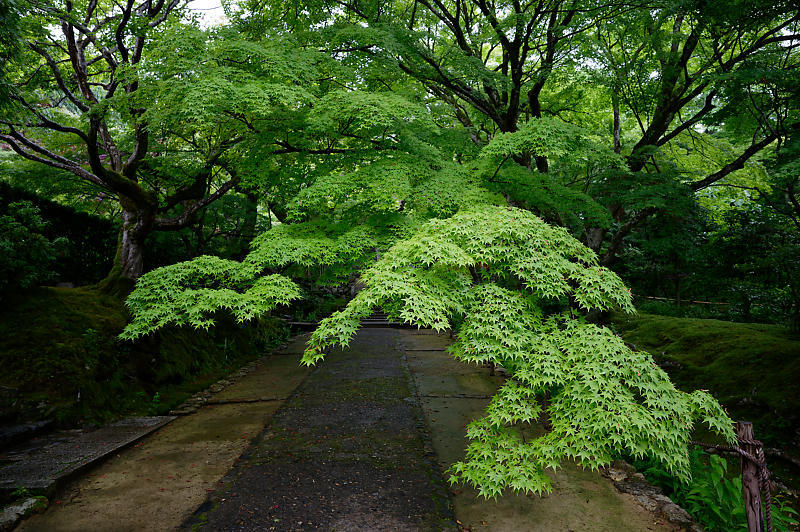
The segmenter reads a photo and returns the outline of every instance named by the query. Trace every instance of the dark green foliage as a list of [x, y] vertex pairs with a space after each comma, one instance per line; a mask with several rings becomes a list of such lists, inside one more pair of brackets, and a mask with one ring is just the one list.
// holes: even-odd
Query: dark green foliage
[[46, 225], [37, 208], [31, 202], [14, 202], [7, 205], [5, 214], [0, 215], [0, 294], [24, 290], [54, 279], [56, 275], [52, 268], [59, 247], [60, 241], [51, 241], [43, 235]]
[[53, 201], [46, 200], [36, 195], [0, 182], [0, 212], [6, 210], [12, 202], [24, 201], [33, 204], [46, 222], [41, 229], [41, 234], [50, 241], [58, 240], [61, 242], [56, 259], [50, 263], [49, 267], [56, 275], [47, 280], [54, 282], [69, 282], [78, 285], [92, 284], [100, 280], [108, 273], [117, 243], [118, 229], [115, 224], [107, 219], [81, 212]]
[[766, 207], [755, 205], [748, 208], [729, 212], [725, 217], [722, 227], [712, 235], [705, 249], [706, 253], [704, 269], [722, 299], [731, 303], [730, 314], [743, 321], [765, 321], [788, 325], [796, 331], [800, 331], [800, 231], [779, 214]]
[[212, 255], [224, 258], [240, 258], [247, 253], [251, 239], [269, 228], [268, 213], [258, 213], [258, 196], [251, 195], [255, 201], [251, 201], [246, 194], [229, 193], [205, 209], [198, 215], [196, 222], [189, 227], [176, 231], [161, 231], [150, 234], [145, 243], [144, 257], [145, 271], [187, 260], [203, 255]]
[[20, 10], [16, 0], [3, 0], [0, 4], [0, 110], [5, 109], [8, 102], [8, 98], [13, 90], [13, 88], [7, 76], [9, 60], [17, 54], [21, 46], [20, 21]]
[[56, 418], [64, 427], [84, 422], [103, 423], [125, 414], [163, 414], [195, 392], [206, 387], [245, 362], [262, 355], [267, 347], [284, 338], [287, 332], [279, 321], [269, 319], [259, 320], [245, 328], [222, 318], [219, 326], [207, 332], [168, 328], [138, 343], [120, 342], [116, 337], [125, 325], [127, 315], [121, 300], [93, 289], [45, 288], [5, 301], [0, 316], [0, 364], [3, 368], [0, 385], [16, 391], [11, 404], [0, 404], [0, 418], [9, 422], [41, 418]]
[[[692, 480], [687, 483], [679, 482], [665, 472], [661, 466], [653, 461], [638, 461], [633, 463], [642, 472], [649, 481], [663, 488], [671, 499], [689, 512], [693, 518], [711, 532], [747, 531], [747, 528], [741, 478], [736, 471], [729, 472], [729, 463], [726, 458], [713, 454], [709, 454], [694, 448], [690, 454]], [[779, 497], [774, 496], [771, 510], [774, 530], [787, 532], [796, 529], [798, 513]]]
[[[800, 231], [784, 216], [765, 205], [751, 204], [740, 208], [723, 211], [718, 220], [710, 219], [710, 212], [699, 209], [687, 210], [683, 216], [660, 214], [631, 235], [617, 270], [632, 286], [637, 295], [670, 298], [671, 302], [656, 302], [643, 299], [637, 302], [643, 311], [682, 317], [712, 317], [744, 322], [778, 323], [796, 329], [800, 323]], [[686, 304], [686, 300], [710, 301], [716, 305]]]

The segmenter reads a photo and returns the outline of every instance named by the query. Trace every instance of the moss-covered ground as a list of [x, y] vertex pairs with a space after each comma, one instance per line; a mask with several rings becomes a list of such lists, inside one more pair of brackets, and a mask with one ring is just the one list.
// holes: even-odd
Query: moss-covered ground
[[262, 355], [267, 346], [285, 338], [286, 330], [275, 320], [263, 320], [252, 326], [242, 326], [224, 322], [208, 332], [180, 329], [168, 330], [137, 342], [123, 342], [117, 339], [127, 320], [126, 308], [119, 298], [91, 288], [52, 288], [48, 287], [18, 295], [3, 301], [0, 310], [0, 415], [0, 422], [5, 424], [38, 419], [55, 419], [62, 425], [103, 422], [128, 414], [161, 414], [250, 360]]
[[757, 437], [770, 444], [787, 445], [795, 438], [800, 427], [800, 336], [792, 335], [787, 328], [775, 325], [738, 323], [708, 319], [678, 318], [645, 314], [630, 316], [618, 314], [612, 316], [612, 325], [623, 338], [637, 348], [648, 351], [664, 368], [679, 388], [686, 390], [708, 389], [722, 402], [733, 419], [754, 421]]

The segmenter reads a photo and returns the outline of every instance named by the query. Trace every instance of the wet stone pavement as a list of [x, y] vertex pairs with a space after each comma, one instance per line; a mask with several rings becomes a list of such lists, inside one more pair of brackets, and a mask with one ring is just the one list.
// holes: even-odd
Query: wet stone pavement
[[390, 530], [396, 531], [457, 529], [448, 491], [430, 443], [425, 422], [399, 342], [399, 332], [392, 328], [361, 329], [347, 350], [332, 352], [285, 402], [224, 478], [221, 486], [187, 521], [184, 527], [205, 530], [335, 530], [339, 531]]

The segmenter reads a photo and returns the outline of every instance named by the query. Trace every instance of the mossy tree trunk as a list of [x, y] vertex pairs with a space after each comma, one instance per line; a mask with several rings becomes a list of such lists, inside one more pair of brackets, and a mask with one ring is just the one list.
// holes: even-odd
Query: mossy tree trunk
[[239, 229], [238, 248], [236, 255], [239, 258], [244, 258], [248, 252], [252, 241], [256, 234], [258, 218], [258, 194], [248, 191], [243, 193], [246, 199], [244, 211], [242, 214], [242, 222]]
[[123, 206], [122, 217], [122, 225], [119, 232], [117, 247], [111, 271], [97, 286], [103, 291], [124, 297], [132, 290], [136, 280], [143, 272], [144, 265], [143, 260], [144, 245], [146, 237], [153, 231], [155, 218], [155, 214], [152, 208], [138, 206], [132, 202], [121, 200]]

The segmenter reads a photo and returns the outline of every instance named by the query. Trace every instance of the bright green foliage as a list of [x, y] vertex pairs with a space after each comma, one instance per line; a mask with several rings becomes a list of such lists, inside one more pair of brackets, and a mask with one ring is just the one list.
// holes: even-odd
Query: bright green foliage
[[252, 245], [252, 250], [245, 260], [246, 264], [251, 265], [257, 272], [266, 267], [281, 267], [291, 264], [307, 267], [318, 265], [330, 265], [359, 259], [365, 250], [374, 246], [374, 237], [366, 227], [357, 227], [341, 232], [316, 222], [293, 224], [282, 224], [256, 238]]
[[583, 129], [568, 123], [552, 118], [543, 118], [529, 120], [515, 132], [501, 134], [494, 137], [481, 152], [483, 157], [498, 156], [505, 157], [527, 153], [556, 160], [568, 158], [569, 164], [591, 164], [595, 165], [625, 167], [621, 157], [599, 142], [595, 142]]
[[[326, 131], [345, 122], [350, 123], [348, 128], [352, 133], [367, 137], [374, 137], [380, 135], [387, 130], [395, 131], [412, 124], [417, 128], [432, 130], [435, 126], [426, 110], [422, 107], [397, 94], [390, 93], [340, 90], [325, 95], [315, 107], [312, 113], [313, 121], [317, 130]], [[355, 121], [351, 117], [359, 117]]]
[[474, 176], [473, 168], [451, 164], [445, 166], [424, 183], [420, 183], [414, 190], [412, 196], [409, 200], [409, 207], [427, 217], [449, 217], [459, 211], [480, 205], [502, 205], [506, 202], [500, 194], [491, 192], [483, 186], [483, 180]]
[[[579, 234], [587, 227], [610, 227], [611, 219], [608, 209], [584, 191], [563, 184], [567, 181], [591, 180], [602, 187], [602, 183], [615, 182], [625, 175], [623, 158], [581, 128], [552, 118], [540, 118], [526, 122], [518, 131], [496, 135], [479, 153], [484, 165], [490, 187], [501, 191], [526, 207], [534, 210], [549, 220], [555, 220]], [[551, 162], [551, 171], [546, 174], [521, 166], [522, 156], [547, 157]]]
[[587, 227], [607, 227], [611, 225], [611, 218], [607, 209], [584, 192], [563, 185], [550, 174], [544, 174], [530, 170], [512, 162], [506, 161], [499, 168], [495, 176], [488, 184], [492, 189], [501, 190], [518, 203], [534, 210], [542, 216], [550, 220], [557, 220], [563, 225], [573, 230], [576, 235]]
[[251, 250], [244, 262], [249, 271], [256, 273], [272, 268], [285, 268], [284, 274], [296, 277], [313, 277], [318, 284], [339, 284], [347, 279], [366, 262], [370, 260], [377, 245], [375, 228], [366, 225], [349, 228], [346, 224], [326, 225], [316, 221], [291, 224], [282, 224], [262, 234], [254, 240]]
[[425, 218], [436, 216], [449, 217], [462, 209], [477, 205], [503, 203], [503, 198], [481, 186], [481, 180], [473, 175], [478, 172], [474, 164], [469, 167], [438, 161], [429, 165], [421, 164], [418, 154], [381, 159], [359, 166], [352, 171], [334, 173], [320, 177], [310, 186], [302, 190], [289, 205], [289, 213], [292, 218], [300, 220], [320, 216], [338, 221], [363, 222], [366, 218], [401, 213], [404, 217], [415, 216]]
[[[618, 451], [657, 458], [673, 473], [684, 479], [688, 474], [687, 442], [694, 424], [700, 420], [730, 441], [733, 437], [731, 423], [717, 402], [705, 392], [680, 393], [646, 353], [632, 351], [609, 330], [587, 323], [575, 310], [620, 308], [631, 312], [630, 294], [615, 274], [597, 265], [596, 255], [561, 228], [551, 227], [532, 214], [515, 208], [484, 206], [426, 223], [413, 238], [396, 243], [378, 262], [361, 275], [366, 286], [344, 310], [321, 322], [311, 339], [303, 361], [312, 365], [324, 357], [324, 350], [334, 345], [346, 345], [357, 329], [360, 319], [379, 307], [408, 323], [441, 330], [459, 322], [457, 341], [449, 349], [457, 359], [467, 362], [490, 361], [505, 367], [512, 376], [489, 404], [486, 415], [469, 426], [468, 437], [472, 440], [465, 461], [453, 465], [451, 480], [472, 483], [485, 496], [495, 496], [506, 488], [540, 493], [551, 489], [545, 470], [570, 459], [590, 469], [610, 462]], [[552, 430], [536, 438], [522, 437], [528, 423], [544, 418]]]
[[[349, 229], [344, 225], [327, 225], [313, 221], [294, 224], [280, 224], [256, 238], [247, 257], [241, 262], [206, 256], [157, 269], [142, 276], [127, 301], [133, 319], [123, 333], [122, 338], [131, 339], [146, 335], [169, 324], [206, 329], [215, 323], [214, 312], [229, 311], [240, 322], [248, 321], [301, 296], [300, 288], [287, 276], [298, 278], [313, 277], [320, 284], [339, 284], [371, 258], [376, 245], [374, 233], [368, 226], [359, 226]], [[285, 275], [263, 273], [281, 270]]]
[[329, 214], [339, 218], [343, 215], [342, 211], [347, 211], [350, 216], [362, 216], [371, 213], [388, 213], [398, 211], [412, 190], [412, 182], [421, 169], [401, 161], [390, 159], [384, 159], [357, 168], [351, 172], [335, 173], [320, 177], [313, 185], [302, 190], [289, 205], [290, 216], [298, 220], [314, 214]]
[[148, 334], [167, 325], [189, 325], [198, 329], [207, 329], [214, 324], [214, 313], [221, 310], [227, 310], [241, 323], [264, 314], [280, 304], [286, 304], [300, 296], [299, 288], [288, 278], [278, 275], [265, 276], [253, 281], [254, 275], [249, 265], [209, 256], [204, 256], [193, 260], [161, 268], [142, 276], [126, 302], [134, 318], [121, 335], [124, 339], [134, 339]]

